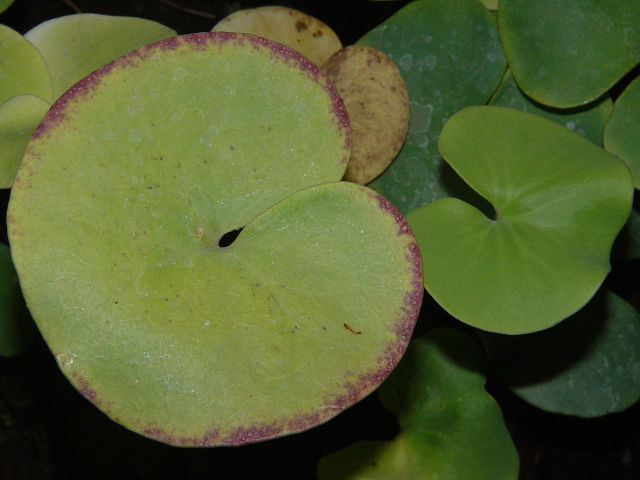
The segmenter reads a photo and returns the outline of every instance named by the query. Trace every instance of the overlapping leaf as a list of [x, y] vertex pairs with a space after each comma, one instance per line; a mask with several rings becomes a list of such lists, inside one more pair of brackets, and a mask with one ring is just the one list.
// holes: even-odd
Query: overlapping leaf
[[387, 20], [360, 39], [357, 43], [374, 47], [388, 54], [398, 66], [406, 82], [410, 103], [410, 124], [406, 142], [398, 157], [382, 175], [372, 183], [372, 187], [382, 194], [405, 213], [439, 198], [452, 195], [459, 190], [459, 181], [443, 162], [437, 148], [437, 139], [446, 120], [457, 111], [467, 106], [486, 103], [499, 84], [506, 66], [494, 18], [478, 0], [419, 0], [408, 4]]
[[582, 0], [578, 2], [565, 0], [505, 0], [500, 2], [498, 17], [501, 39], [515, 79], [524, 92], [538, 102], [555, 107], [571, 107], [583, 105], [600, 97], [640, 60], [640, 2], [624, 0]]
[[319, 480], [360, 480], [369, 479], [392, 480], [458, 480], [464, 478], [479, 480], [515, 480], [518, 475], [518, 456], [502, 418], [499, 407], [484, 389], [484, 359], [478, 346], [465, 334], [449, 329], [433, 330], [422, 338], [413, 341], [401, 363], [379, 390], [380, 397], [387, 408], [397, 416], [401, 431], [391, 442], [362, 441], [321, 459], [318, 469]]
[[523, 336], [506, 336], [487, 334], [482, 337], [489, 351], [492, 371], [519, 396], [536, 406], [548, 411], [585, 417], [593, 417], [624, 410], [640, 398], [640, 315], [632, 306], [610, 291], [604, 291], [579, 312], [559, 325], [545, 331]]

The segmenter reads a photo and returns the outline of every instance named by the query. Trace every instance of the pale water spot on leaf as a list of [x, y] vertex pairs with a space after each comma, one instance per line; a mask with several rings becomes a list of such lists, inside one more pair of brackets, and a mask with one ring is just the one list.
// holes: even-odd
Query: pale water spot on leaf
[[209, 327], [211, 324], [212, 323], [208, 320], [206, 320], [202, 323], [203, 327]]
[[61, 368], [65, 368], [70, 366], [74, 364], [74, 359], [77, 358], [77, 355], [73, 354], [64, 353], [60, 353], [56, 355], [56, 360], [59, 365]]
[[172, 73], [172, 77], [174, 81], [181, 81], [186, 77], [187, 73], [185, 69], [181, 67], [177, 67], [173, 69]]
[[130, 115], [134, 115], [139, 113], [142, 111], [142, 107], [138, 105], [129, 105], [127, 108], [127, 110]]
[[571, 44], [565, 47], [566, 51], [571, 55], [573, 55], [577, 54], [578, 50], [576, 46]]
[[413, 62], [413, 58], [411, 54], [406, 54], [404, 55], [398, 59], [398, 63], [399, 67], [406, 71], [410, 69], [412, 66]]
[[429, 104], [425, 105], [418, 104], [417, 102], [411, 102], [410, 105], [411, 114], [410, 118], [409, 133], [413, 135], [414, 134], [426, 133], [430, 127], [433, 110], [433, 105]]
[[210, 125], [200, 137], [200, 143], [208, 148], [212, 146], [215, 139], [218, 135], [218, 128], [214, 125]]
[[636, 40], [637, 34], [634, 28], [632, 27], [625, 27], [623, 30], [625, 44], [629, 46], [633, 45], [634, 44]]
[[487, 56], [487, 58], [490, 63], [494, 63], [498, 61], [499, 61], [500, 57], [498, 54], [494, 53], [488, 53]]
[[139, 131], [135, 129], [131, 128], [129, 132], [129, 140], [132, 142], [138, 142], [142, 140], [142, 133]]
[[528, 107], [525, 101], [519, 98], [512, 98], [509, 103], [509, 104], [512, 108], [524, 111], [527, 111]]
[[437, 57], [433, 55], [426, 55], [424, 58], [424, 64], [427, 69], [432, 70], [434, 69], [437, 63]]
[[571, 121], [570, 121], [566, 123], [566, 127], [571, 130], [575, 130], [576, 126], [575, 122]]

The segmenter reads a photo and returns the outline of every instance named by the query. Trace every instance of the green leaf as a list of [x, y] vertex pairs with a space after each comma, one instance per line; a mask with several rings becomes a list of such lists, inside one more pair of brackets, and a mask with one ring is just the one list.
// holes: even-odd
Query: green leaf
[[[349, 155], [350, 134], [346, 112], [334, 87], [307, 58], [286, 47], [252, 35], [225, 33], [203, 33], [169, 39], [125, 56], [81, 81], [53, 106], [33, 136], [15, 182], [8, 211], [9, 237], [27, 303], [60, 367], [77, 389], [116, 421], [137, 432], [171, 444], [195, 446], [245, 443], [300, 431], [327, 420], [372, 391], [393, 368], [406, 347], [422, 298], [420, 259], [414, 239], [402, 217], [388, 202], [368, 188], [340, 181]], [[243, 229], [230, 245], [220, 244], [228, 232]]]
[[379, 49], [391, 57], [398, 66], [405, 80], [409, 94], [411, 114], [407, 139], [397, 158], [384, 173], [370, 185], [405, 213], [436, 199], [451, 195], [457, 189], [455, 176], [446, 168], [437, 150], [437, 139], [447, 118], [464, 107], [486, 103], [499, 84], [507, 64], [499, 40], [495, 20], [485, 7], [476, 0], [422, 0], [410, 3], [382, 24], [361, 38], [358, 43]]
[[604, 139], [605, 149], [615, 154], [628, 165], [633, 175], [635, 188], [640, 190], [640, 77], [629, 84], [616, 101], [613, 113], [605, 128]]
[[589, 417], [593, 417], [624, 410], [640, 399], [640, 315], [633, 307], [616, 295], [607, 290], [596, 296], [585, 308], [552, 329], [525, 336], [507, 336], [487, 334], [482, 337], [489, 352], [492, 372], [519, 396], [535, 406], [550, 412]]
[[54, 97], [56, 98], [80, 79], [116, 58], [144, 45], [177, 35], [174, 30], [152, 21], [140, 18], [111, 16], [95, 14], [75, 14], [57, 18], [44, 22], [27, 32], [25, 36], [40, 52], [44, 58], [50, 74]]
[[578, 2], [569, 0], [505, 0], [500, 3], [498, 18], [501, 39], [514, 76], [518, 84], [526, 94], [535, 100], [546, 105], [563, 108], [582, 105], [597, 99], [640, 61], [640, 2], [625, 0], [582, 0]]
[[51, 100], [52, 96], [51, 84], [46, 66], [42, 57], [36, 48], [19, 33], [4, 25], [0, 25], [0, 104], [14, 96], [25, 94], [35, 95], [45, 100]]
[[380, 397], [387, 408], [397, 415], [401, 431], [392, 442], [362, 441], [322, 458], [318, 468], [318, 479], [353, 480], [359, 479], [410, 480], [457, 480], [461, 479], [488, 480], [516, 479], [518, 475], [518, 456], [505, 425], [498, 405], [484, 389], [484, 360], [480, 348], [464, 333], [450, 329], [437, 329], [412, 342], [405, 356], [397, 368], [379, 390]]
[[0, 104], [0, 143], [1, 147], [0, 152], [0, 188], [10, 188], [13, 184], [14, 179], [28, 142], [32, 134], [51, 105], [34, 95], [18, 95]]
[[26, 309], [8, 246], [0, 243], [0, 356], [11, 357], [19, 354], [27, 349], [34, 337], [35, 329]]
[[613, 109], [613, 103], [610, 98], [605, 97], [587, 106], [569, 109], [559, 109], [545, 106], [532, 100], [522, 93], [509, 71], [505, 76], [502, 84], [490, 102], [490, 105], [503, 106], [535, 114], [560, 124], [588, 139], [598, 146], [602, 146], [604, 129]]
[[12, 4], [14, 0], [0, 0], [0, 13], [1, 13], [7, 9]]
[[629, 215], [633, 194], [631, 178], [627, 168], [617, 158], [563, 127], [534, 115], [502, 107], [484, 106], [465, 109], [450, 119], [440, 138], [440, 151], [457, 173], [496, 209], [495, 219], [487, 218], [474, 207], [455, 198], [443, 199], [411, 212], [407, 218], [414, 231], [423, 255], [425, 287], [440, 305], [461, 321], [485, 330], [512, 334], [525, 333], [548, 328], [577, 311], [591, 298], [609, 271], [609, 254], [613, 241]]

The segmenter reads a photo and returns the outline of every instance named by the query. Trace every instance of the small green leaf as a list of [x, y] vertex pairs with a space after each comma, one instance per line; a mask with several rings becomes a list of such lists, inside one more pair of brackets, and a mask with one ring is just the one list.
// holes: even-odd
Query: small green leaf
[[640, 190], [640, 77], [629, 84], [616, 101], [613, 113], [605, 128], [604, 139], [605, 149], [615, 154], [627, 164], [631, 170], [634, 180], [635, 188]]
[[506, 65], [494, 18], [478, 0], [420, 0], [408, 4], [386, 21], [360, 39], [358, 43], [376, 48], [387, 54], [398, 66], [407, 86], [410, 103], [410, 124], [406, 142], [395, 161], [370, 186], [387, 198], [404, 213], [439, 198], [452, 195], [451, 176], [437, 150], [437, 140], [448, 117], [466, 106], [486, 103], [501, 81]]
[[518, 84], [526, 94], [535, 100], [546, 105], [563, 108], [584, 105], [601, 96], [640, 60], [640, 2], [633, 0], [582, 0], [578, 2], [569, 0], [505, 0], [500, 3], [498, 18], [501, 39], [514, 76]]
[[9, 6], [11, 6], [14, 0], [0, 0], [0, 13], [1, 13], [6, 10]]
[[0, 243], [0, 356], [8, 357], [17, 355], [25, 351], [34, 338], [35, 330], [33, 323], [26, 309], [8, 246]]
[[549, 330], [522, 336], [509, 336], [486, 334], [482, 337], [489, 352], [492, 372], [519, 396], [535, 406], [550, 412], [589, 417], [593, 417], [624, 410], [640, 399], [640, 315], [633, 307], [616, 295], [607, 290], [596, 296], [589, 304], [575, 315]]
[[598, 146], [602, 146], [604, 129], [613, 109], [613, 103], [610, 98], [604, 97], [598, 101], [583, 107], [568, 109], [559, 109], [545, 106], [532, 100], [521, 92], [509, 70], [505, 76], [502, 84], [490, 102], [491, 105], [508, 107], [527, 112], [546, 118], [566, 127], [591, 141]]
[[27, 32], [25, 36], [39, 51], [44, 59], [50, 74], [55, 99], [80, 79], [116, 58], [144, 45], [177, 35], [174, 30], [152, 21], [140, 18], [111, 16], [94, 14], [76, 14], [57, 18], [44, 22]]
[[488, 218], [470, 205], [454, 198], [443, 199], [411, 212], [407, 217], [415, 233], [423, 255], [425, 287], [442, 307], [461, 321], [485, 330], [513, 334], [531, 332], [549, 327], [574, 313], [591, 298], [609, 271], [609, 255], [613, 241], [629, 215], [633, 194], [631, 178], [627, 168], [614, 156], [567, 129], [538, 116], [502, 107], [469, 107], [450, 118], [440, 138], [440, 149], [447, 161], [470, 186], [494, 206], [496, 219]]
[[484, 388], [485, 360], [478, 345], [464, 333], [450, 329], [433, 330], [422, 338], [413, 341], [400, 364], [379, 390], [380, 397], [387, 408], [397, 415], [401, 431], [392, 442], [362, 441], [322, 458], [318, 468], [319, 480], [358, 480], [362, 479], [401, 480], [457, 480], [461, 479], [488, 480], [515, 480], [518, 475], [518, 456], [505, 425], [499, 407]]
[[35, 95], [18, 95], [0, 104], [0, 143], [1, 147], [0, 152], [0, 188], [10, 188], [13, 184], [15, 176], [29, 140], [33, 132], [51, 105]]
[[25, 94], [35, 95], [45, 100], [52, 100], [52, 89], [48, 71], [41, 55], [36, 48], [19, 33], [4, 25], [0, 25], [0, 104], [14, 96]]

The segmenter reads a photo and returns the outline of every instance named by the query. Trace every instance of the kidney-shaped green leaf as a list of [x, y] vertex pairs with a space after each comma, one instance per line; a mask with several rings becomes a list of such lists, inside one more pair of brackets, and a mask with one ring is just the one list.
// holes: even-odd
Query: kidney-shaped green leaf
[[482, 335], [490, 355], [492, 372], [519, 396], [535, 406], [551, 412], [590, 417], [598, 416], [626, 409], [640, 398], [640, 316], [634, 308], [612, 292], [606, 291], [600, 293], [584, 308], [575, 315], [549, 330], [522, 336]]
[[175, 31], [156, 22], [141, 18], [112, 16], [95, 14], [75, 14], [49, 20], [38, 25], [25, 34], [25, 38], [33, 44], [43, 56], [51, 77], [54, 99], [59, 96], [81, 78], [116, 58], [144, 45], [176, 35]]
[[42, 56], [32, 44], [16, 31], [4, 25], [0, 25], [0, 104], [16, 95], [29, 94], [37, 96], [45, 100], [51, 100], [52, 90], [50, 78]]
[[445, 122], [453, 113], [467, 106], [486, 103], [499, 84], [507, 64], [499, 40], [495, 20], [485, 7], [476, 0], [421, 0], [410, 3], [386, 21], [360, 39], [358, 43], [376, 48], [387, 54], [398, 66], [405, 80], [410, 99], [410, 122], [406, 142], [395, 161], [370, 185], [405, 213], [439, 198], [452, 195], [451, 172], [447, 170], [437, 149], [437, 139]]
[[50, 104], [38, 97], [31, 95], [16, 95], [0, 105], [0, 143], [1, 147], [0, 152], [0, 188], [11, 188], [21, 160], [31, 135], [42, 119], [49, 108]]
[[569, 0], [505, 0], [500, 2], [498, 18], [501, 39], [515, 79], [524, 92], [538, 102], [555, 107], [570, 107], [582, 105], [594, 100], [604, 93], [640, 60], [640, 2], [633, 0], [582, 0], [578, 2]]
[[[303, 430], [334, 416], [375, 388], [393, 368], [406, 347], [422, 298], [420, 258], [415, 240], [401, 216], [389, 202], [365, 187], [338, 182], [345, 171], [350, 141], [347, 115], [335, 89], [314, 64], [288, 47], [247, 34], [211, 33], [172, 38], [134, 51], [79, 82], [56, 102], [33, 136], [15, 182], [8, 213], [9, 231], [16, 267], [30, 310], [65, 375], [85, 395], [112, 418], [131, 429], [167, 443], [183, 445], [240, 444]], [[225, 233], [244, 228], [233, 242]]]
[[636, 189], [640, 189], [640, 77], [629, 84], [616, 101], [613, 113], [606, 126], [604, 137], [605, 149], [615, 154], [627, 163], [633, 175]]
[[34, 338], [35, 329], [26, 309], [8, 246], [0, 243], [0, 356], [14, 356], [24, 352]]
[[379, 390], [380, 396], [387, 408], [397, 415], [401, 431], [392, 442], [362, 441], [322, 458], [318, 468], [319, 480], [360, 480], [369, 479], [392, 480], [457, 480], [461, 479], [488, 480], [515, 480], [518, 475], [518, 456], [505, 425], [498, 405], [484, 389], [484, 359], [480, 348], [464, 333], [450, 329], [439, 329], [429, 333], [424, 337], [413, 341], [397, 368]]
[[461, 321], [485, 330], [513, 334], [531, 332], [549, 327], [574, 313], [591, 298], [609, 271], [609, 254], [613, 241], [629, 215], [633, 194], [631, 177], [625, 165], [612, 155], [565, 128], [538, 116], [502, 107], [483, 106], [466, 108], [450, 119], [440, 136], [440, 150], [453, 169], [477, 192], [495, 208], [495, 219], [488, 218], [471, 205], [454, 198], [442, 199], [412, 212], [406, 217], [414, 230], [423, 255], [425, 287], [441, 306]]

